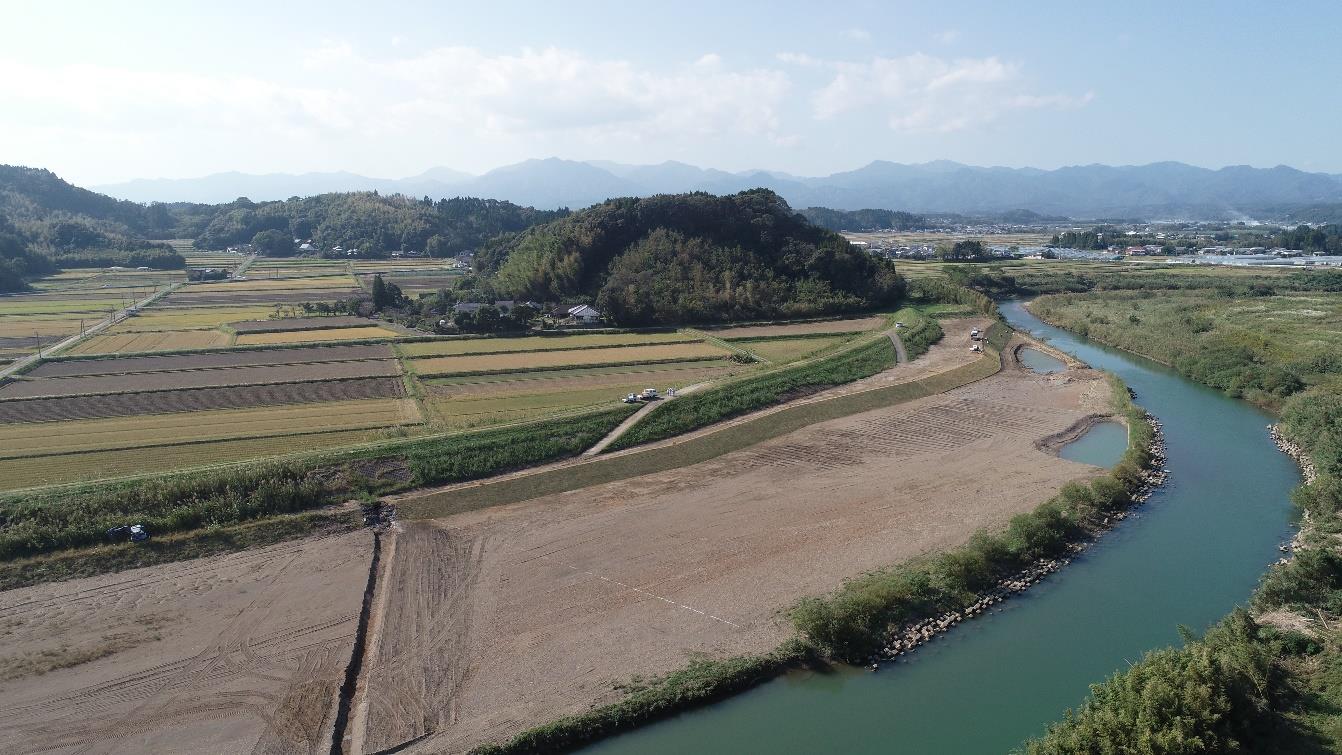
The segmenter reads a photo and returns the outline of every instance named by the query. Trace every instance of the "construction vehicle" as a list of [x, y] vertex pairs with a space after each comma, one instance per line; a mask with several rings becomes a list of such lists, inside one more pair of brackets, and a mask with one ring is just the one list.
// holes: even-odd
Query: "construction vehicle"
[[147, 529], [141, 524], [135, 524], [131, 525], [124, 525], [112, 528], [107, 531], [108, 538], [112, 540], [122, 540], [134, 543], [138, 543], [146, 541], [150, 539], [150, 535]]

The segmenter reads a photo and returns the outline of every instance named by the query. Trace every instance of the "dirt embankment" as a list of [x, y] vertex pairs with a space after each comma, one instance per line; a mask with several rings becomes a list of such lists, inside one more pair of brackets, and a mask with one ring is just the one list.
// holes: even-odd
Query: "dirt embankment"
[[69, 752], [124, 753], [169, 752], [248, 753], [315, 753], [328, 751], [336, 695], [348, 663], [372, 550], [371, 534], [364, 532], [312, 539], [246, 552], [0, 593], [0, 625], [4, 638], [0, 664], [0, 750], [6, 753]]
[[[822, 593], [867, 570], [959, 544], [981, 527], [997, 527], [1049, 497], [1066, 481], [1092, 476], [1100, 470], [1044, 453], [1035, 443], [1107, 408], [1108, 384], [1093, 370], [1070, 370], [1058, 378], [1013, 370], [955, 391], [818, 425], [694, 466], [437, 520], [405, 523], [415, 547], [397, 552], [409, 608], [386, 604], [397, 632], [383, 636], [376, 651], [389, 665], [370, 692], [367, 750], [432, 733], [409, 748], [410, 752], [456, 752], [619, 697], [618, 684], [675, 670], [697, 653], [720, 656], [769, 650], [793, 631], [780, 611], [801, 596]], [[450, 564], [446, 575], [424, 576], [428, 564]], [[942, 358], [959, 360], [948, 345]]]

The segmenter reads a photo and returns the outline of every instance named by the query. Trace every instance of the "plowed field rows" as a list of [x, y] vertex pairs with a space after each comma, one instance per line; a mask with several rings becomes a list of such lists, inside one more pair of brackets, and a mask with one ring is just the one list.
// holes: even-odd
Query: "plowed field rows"
[[28, 375], [34, 377], [57, 377], [133, 373], [174, 370], [290, 364], [393, 358], [390, 346], [370, 344], [366, 345], [340, 345], [247, 351], [243, 350], [203, 354], [79, 360], [46, 363], [30, 371]]
[[0, 423], [23, 422], [42, 422], [219, 409], [337, 401], [367, 398], [391, 398], [404, 396], [404, 384], [400, 378], [363, 378], [348, 380], [331, 380], [320, 382], [243, 386], [166, 391], [0, 401]]
[[698, 342], [697, 338], [681, 333], [662, 333], [601, 334], [564, 336], [538, 336], [507, 338], [490, 338], [435, 341], [408, 343], [401, 346], [402, 353], [409, 357], [444, 356], [515, 351], [558, 350], [665, 343]]

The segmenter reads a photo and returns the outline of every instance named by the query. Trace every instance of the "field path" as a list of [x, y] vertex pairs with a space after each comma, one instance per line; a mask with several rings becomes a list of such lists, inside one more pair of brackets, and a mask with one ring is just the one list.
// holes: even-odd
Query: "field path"
[[907, 364], [909, 360], [904, 344], [898, 334], [895, 330], [886, 331], [896, 352], [897, 364]]
[[[50, 355], [72, 346], [89, 337], [97, 334], [126, 319], [131, 310], [145, 307], [183, 286], [185, 282], [180, 282], [171, 285], [155, 293], [116, 312], [109, 317], [88, 328], [84, 332], [70, 336], [47, 348], [45, 354]], [[5, 367], [0, 369], [0, 381], [22, 370], [31, 364], [41, 359], [40, 355], [34, 354], [18, 360]]]
[[584, 453], [580, 457], [594, 457], [602, 453], [607, 447], [659, 406], [663, 404], [674, 400], [679, 397], [699, 390], [709, 385], [709, 382], [701, 382], [686, 387], [673, 395], [669, 394], [654, 402], [649, 402], [629, 417]]

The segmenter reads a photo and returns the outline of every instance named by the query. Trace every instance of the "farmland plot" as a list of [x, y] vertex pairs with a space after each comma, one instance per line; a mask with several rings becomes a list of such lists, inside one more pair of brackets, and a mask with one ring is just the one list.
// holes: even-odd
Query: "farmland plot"
[[73, 355], [96, 354], [133, 353], [226, 347], [230, 338], [225, 333], [215, 330], [170, 330], [164, 331], [129, 332], [114, 334], [97, 334], [60, 353]]
[[405, 395], [404, 384], [400, 377], [388, 377], [261, 385], [27, 399], [0, 401], [0, 422], [41, 422], [182, 412], [195, 412], [216, 409], [341, 401], [365, 398], [391, 398]]
[[872, 330], [885, 327], [886, 319], [878, 316], [860, 319], [835, 320], [814, 322], [732, 327], [710, 330], [711, 335], [724, 339], [755, 338], [826, 333], [854, 333]]
[[67, 396], [152, 391], [164, 391], [194, 388], [238, 386], [396, 376], [400, 373], [395, 360], [382, 359], [287, 365], [265, 365], [238, 367], [174, 370], [130, 375], [94, 375], [29, 379], [16, 381], [0, 388], [0, 399]]
[[387, 339], [402, 337], [402, 334], [384, 327], [363, 327], [333, 328], [325, 329], [243, 334], [238, 335], [235, 343], [240, 346], [298, 343], [329, 341]]
[[558, 350], [665, 343], [677, 343], [698, 342], [698, 338], [679, 332], [660, 333], [595, 334], [560, 336], [537, 336], [426, 341], [403, 344], [399, 350], [407, 357], [443, 356], [467, 354], [544, 350]]
[[659, 344], [559, 351], [536, 351], [513, 353], [435, 357], [411, 360], [415, 371], [421, 375], [442, 375], [481, 372], [500, 372], [586, 365], [645, 363], [679, 360], [699, 360], [720, 359], [727, 355], [725, 351], [708, 343], [697, 342], [676, 344]]
[[60, 422], [12, 424], [0, 425], [0, 459], [28, 458], [40, 465], [44, 456], [83, 452], [325, 432], [371, 429], [417, 423], [420, 419], [415, 402], [410, 399], [369, 399], [367, 400], [244, 409], [233, 409]]
[[833, 337], [782, 338], [752, 340], [734, 340], [733, 344], [760, 356], [776, 364], [790, 362], [843, 343], [849, 340], [849, 336], [840, 335]]
[[31, 377], [64, 377], [90, 375], [119, 374], [189, 369], [273, 365], [393, 358], [390, 346], [375, 344], [361, 345], [341, 345], [248, 351], [244, 350], [184, 355], [114, 358], [86, 360], [50, 361], [26, 373]]

